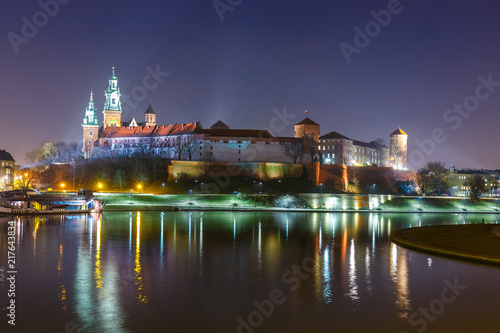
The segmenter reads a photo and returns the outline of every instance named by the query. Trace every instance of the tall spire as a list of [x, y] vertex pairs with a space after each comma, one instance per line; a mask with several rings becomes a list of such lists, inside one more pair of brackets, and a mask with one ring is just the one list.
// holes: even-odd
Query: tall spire
[[85, 116], [83, 121], [83, 125], [87, 125], [98, 126], [98, 122], [97, 115], [95, 110], [95, 106], [93, 100], [93, 90], [91, 89], [89, 102], [85, 112]]

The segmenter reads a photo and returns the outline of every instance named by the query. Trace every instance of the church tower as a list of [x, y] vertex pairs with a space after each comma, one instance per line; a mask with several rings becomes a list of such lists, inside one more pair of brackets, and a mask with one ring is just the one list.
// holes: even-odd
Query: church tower
[[103, 112], [103, 127], [104, 129], [109, 126], [121, 126], [121, 118], [122, 110], [120, 98], [121, 96], [120, 90], [118, 87], [118, 81], [115, 75], [115, 66], [112, 69], [112, 74], [109, 80], [109, 84], [108, 88], [105, 92], [106, 99]]
[[91, 91], [89, 104], [86, 110], [82, 125], [83, 129], [83, 148], [84, 158], [86, 159], [90, 158], [94, 144], [98, 139], [98, 132], [99, 126], [94, 104], [93, 99], [93, 92]]
[[156, 126], [156, 115], [152, 107], [151, 102], [150, 102], [149, 106], [145, 112], [144, 117], [145, 117], [145, 121], [144, 121], [146, 126]]

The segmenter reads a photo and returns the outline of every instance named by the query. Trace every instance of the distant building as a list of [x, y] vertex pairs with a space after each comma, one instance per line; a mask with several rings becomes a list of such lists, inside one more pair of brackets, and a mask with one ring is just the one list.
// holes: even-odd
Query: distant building
[[[379, 146], [374, 143], [366, 143], [350, 139], [335, 132], [320, 137], [320, 125], [307, 117], [294, 126], [294, 137], [275, 137], [265, 130], [243, 129], [233, 129], [224, 123], [220, 119], [207, 130], [198, 122], [176, 124], [158, 125], [156, 113], [150, 103], [144, 114], [144, 119], [137, 121], [134, 116], [130, 121], [123, 122], [122, 118], [121, 95], [114, 67], [106, 89], [102, 126], [98, 122], [92, 92], [82, 125], [83, 129], [83, 151], [85, 158], [101, 155], [130, 157], [135, 156], [151, 156], [181, 160], [228, 162], [265, 162], [288, 163], [310, 163], [318, 160], [330, 164], [369, 165], [406, 167], [406, 144], [395, 144], [399, 147], [394, 150], [394, 156], [404, 156], [404, 159], [396, 159], [391, 163], [389, 159], [389, 149]], [[390, 138], [403, 143], [401, 135], [394, 132]]]
[[396, 169], [403, 169], [407, 167], [407, 135], [399, 128], [390, 135], [390, 148], [384, 147], [376, 142], [367, 143], [349, 138], [335, 131], [320, 136], [320, 125], [307, 117], [295, 125], [295, 129], [294, 134], [296, 138], [302, 138], [306, 137], [317, 138], [318, 151], [320, 155], [323, 164], [345, 164], [349, 166], [355, 166], [376, 165], [380, 167], [392, 167]]
[[497, 197], [500, 196], [500, 175], [498, 171], [481, 169], [482, 170], [468, 169], [464, 169], [458, 170], [452, 165], [450, 168], [452, 183], [457, 184], [451, 189], [453, 194], [459, 196], [469, 196], [471, 189], [466, 182], [472, 178], [478, 175], [484, 179], [487, 196], [493, 196]]
[[0, 191], [5, 191], [12, 190], [14, 185], [15, 161], [10, 153], [5, 150], [0, 150]]
[[[158, 125], [155, 111], [150, 103], [144, 114], [144, 121], [137, 121], [134, 117], [128, 122], [122, 121], [121, 95], [114, 69], [108, 83], [108, 88], [105, 92], [106, 99], [103, 114], [103, 123], [100, 127], [97, 119], [92, 92], [83, 122], [83, 137], [84, 145], [83, 152], [86, 159], [96, 155], [129, 157], [136, 156], [151, 156], [181, 160], [225, 162], [268, 162], [289, 163], [293, 160], [285, 151], [286, 146], [300, 144], [301, 140], [293, 138], [279, 138], [272, 136], [267, 130], [237, 129], [232, 129], [224, 123], [220, 119], [208, 129], [203, 128], [200, 122], [178, 124]], [[297, 163], [302, 163], [302, 156], [298, 156]]]

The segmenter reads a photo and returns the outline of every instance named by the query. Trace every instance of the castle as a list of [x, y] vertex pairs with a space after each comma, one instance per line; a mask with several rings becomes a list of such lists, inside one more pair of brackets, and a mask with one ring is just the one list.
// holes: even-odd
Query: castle
[[295, 126], [294, 137], [275, 137], [266, 130], [244, 129], [232, 129], [220, 120], [207, 129], [203, 128], [200, 122], [178, 124], [158, 125], [155, 111], [150, 103], [144, 114], [144, 120], [139, 122], [133, 117], [129, 122], [122, 122], [121, 95], [114, 67], [105, 94], [105, 102], [103, 110], [103, 123], [99, 125], [92, 91], [83, 122], [83, 154], [86, 159], [101, 155], [118, 157], [151, 156], [177, 160], [206, 161], [240, 163], [249, 162], [304, 163], [343, 164], [353, 166], [373, 165], [403, 169], [407, 167], [407, 134], [399, 128], [390, 135], [390, 147], [385, 147], [382, 143], [373, 142], [367, 143], [351, 139], [333, 131], [320, 137], [320, 125], [307, 117]]

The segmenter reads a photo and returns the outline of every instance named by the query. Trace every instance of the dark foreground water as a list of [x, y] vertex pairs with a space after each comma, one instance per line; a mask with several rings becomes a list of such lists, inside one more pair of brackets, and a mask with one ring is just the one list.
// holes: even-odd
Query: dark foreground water
[[[425, 225], [458, 223], [496, 222], [495, 215], [362, 214], [270, 213], [235, 213], [230, 212], [184, 213], [135, 212], [131, 213], [107, 213], [100, 215], [29, 217], [15, 220], [15, 296], [9, 295], [8, 238], [9, 219], [0, 219], [0, 332], [329, 332], [498, 332], [500, 305], [500, 269], [441, 258], [406, 250], [390, 243], [389, 234], [395, 229]], [[15, 326], [8, 325], [11, 298], [15, 300]]]

